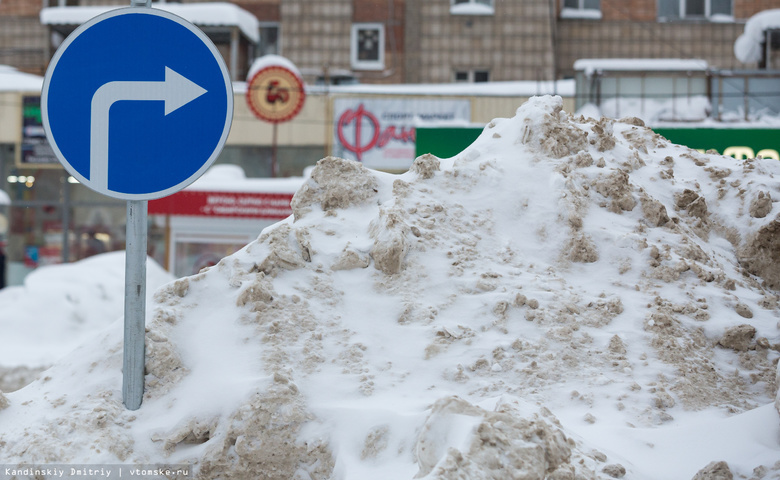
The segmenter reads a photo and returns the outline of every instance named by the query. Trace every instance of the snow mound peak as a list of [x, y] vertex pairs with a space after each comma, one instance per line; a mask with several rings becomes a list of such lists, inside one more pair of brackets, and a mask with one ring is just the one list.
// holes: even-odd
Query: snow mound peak
[[[780, 345], [776, 265], [759, 260], [779, 257], [773, 235], [780, 213], [780, 165], [771, 159], [736, 160], [672, 145], [634, 119], [583, 118], [565, 114], [559, 97], [535, 97], [518, 109], [515, 118], [493, 120], [471, 146], [451, 159], [421, 156], [407, 173], [398, 176], [369, 170], [357, 163], [331, 157], [321, 160], [293, 199], [293, 216], [265, 230], [254, 243], [207, 270], [160, 288], [150, 309], [146, 389], [143, 407], [135, 413], [121, 410], [118, 332], [109, 333], [102, 342], [110, 351], [83, 351], [48, 372], [48, 379], [9, 396], [9, 406], [0, 413], [0, 453], [8, 463], [29, 461], [29, 453], [67, 463], [103, 460], [180, 462], [194, 465], [199, 478], [254, 478], [258, 470], [271, 479], [363, 479], [644, 478], [688, 479], [713, 461], [746, 476], [755, 468], [776, 469], [776, 444], [723, 428], [727, 450], [653, 448], [655, 435], [707, 411], [719, 419], [754, 421], [777, 396], [776, 367]], [[722, 432], [709, 423], [702, 436], [711, 441]], [[102, 423], [75, 421], [100, 410]], [[89, 379], [76, 389], [71, 379], [88, 371]], [[121, 449], [103, 446], [109, 435]]]

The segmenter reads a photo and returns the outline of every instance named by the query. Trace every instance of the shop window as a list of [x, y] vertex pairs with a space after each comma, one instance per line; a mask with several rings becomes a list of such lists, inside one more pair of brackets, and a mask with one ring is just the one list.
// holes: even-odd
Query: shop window
[[600, 0], [562, 0], [561, 18], [574, 18], [597, 19], [601, 18]]
[[451, 0], [450, 13], [454, 15], [494, 15], [494, 0]]
[[376, 23], [360, 23], [352, 25], [351, 40], [351, 62], [352, 68], [359, 70], [380, 70], [384, 68], [384, 56], [385, 38], [384, 25]]
[[720, 20], [733, 20], [733, 4], [732, 0], [658, 0], [658, 18], [662, 21], [689, 19], [695, 20], [699, 19]]
[[490, 82], [490, 75], [488, 70], [463, 70], [459, 71], [454, 71], [454, 81], [457, 83], [473, 83]]

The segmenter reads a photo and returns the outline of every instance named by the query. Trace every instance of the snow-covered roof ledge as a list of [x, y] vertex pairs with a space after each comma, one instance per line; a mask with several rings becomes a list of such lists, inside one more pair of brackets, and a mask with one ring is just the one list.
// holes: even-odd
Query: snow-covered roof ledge
[[18, 71], [16, 68], [5, 65], [0, 65], [0, 92], [6, 91], [27, 92], [35, 92], [41, 90], [43, 83], [43, 77]]
[[762, 60], [762, 45], [765, 41], [765, 33], [767, 30], [780, 29], [780, 9], [773, 9], [760, 12], [749, 19], [745, 25], [744, 33], [737, 38], [734, 45], [734, 53], [738, 60], [743, 63], [757, 62]]
[[457, 15], [494, 15], [494, 10], [492, 6], [480, 3], [462, 3], [460, 4], [455, 4], [450, 7], [450, 14]]
[[[517, 81], [495, 82], [465, 83], [400, 84], [366, 84], [344, 85], [305, 85], [307, 94], [348, 94], [371, 95], [446, 96], [462, 96], [509, 97], [528, 97], [540, 95], [559, 95], [563, 97], [573, 97], [575, 92], [575, 82], [572, 78], [554, 81]], [[246, 94], [246, 82], [234, 82], [234, 92], [238, 94]]]
[[574, 69], [577, 71], [583, 71], [587, 75], [591, 75], [595, 72], [600, 71], [618, 71], [622, 72], [631, 71], [641, 72], [646, 71], [666, 72], [689, 71], [706, 71], [709, 67], [707, 61], [699, 59], [678, 59], [669, 58], [665, 59], [581, 59], [574, 62]]
[[[170, 12], [200, 27], [223, 26], [238, 27], [244, 35], [255, 43], [259, 42], [259, 20], [249, 12], [233, 4], [224, 2], [213, 2], [211, 3], [179, 4], [165, 3], [154, 3], [151, 7]], [[53, 7], [43, 8], [40, 13], [40, 22], [45, 25], [79, 25], [98, 15], [114, 9], [125, 7], [107, 6], [70, 6], [68, 7]]]

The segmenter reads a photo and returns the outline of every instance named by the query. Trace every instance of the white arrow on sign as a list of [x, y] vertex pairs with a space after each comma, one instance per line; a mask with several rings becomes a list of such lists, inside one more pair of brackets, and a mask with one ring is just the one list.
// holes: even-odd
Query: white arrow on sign
[[90, 181], [94, 186], [108, 191], [109, 116], [110, 110], [115, 101], [165, 101], [164, 112], [166, 116], [176, 110], [206, 93], [208, 91], [166, 66], [164, 81], [113, 81], [105, 84], [98, 88], [92, 98], [91, 107], [90, 150]]

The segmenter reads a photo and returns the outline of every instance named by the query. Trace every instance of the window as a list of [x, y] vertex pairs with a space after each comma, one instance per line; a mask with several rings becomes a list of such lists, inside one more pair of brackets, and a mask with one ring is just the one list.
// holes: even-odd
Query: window
[[733, 7], [732, 0], [658, 0], [658, 17], [660, 21], [685, 19], [733, 19]]
[[454, 15], [494, 15], [494, 0], [451, 0], [450, 9], [450, 13]]
[[576, 18], [597, 19], [601, 18], [600, 0], [562, 0], [561, 18]]
[[360, 70], [380, 70], [384, 68], [384, 56], [385, 44], [384, 25], [373, 23], [360, 23], [352, 25], [351, 40], [351, 62], [352, 68]]
[[475, 83], [486, 82], [490, 81], [489, 70], [463, 70], [459, 71], [454, 71], [454, 81], [457, 83]]
[[258, 57], [260, 56], [272, 54], [280, 55], [279, 32], [279, 23], [261, 22], [259, 27], [260, 33], [260, 39], [258, 47]]

